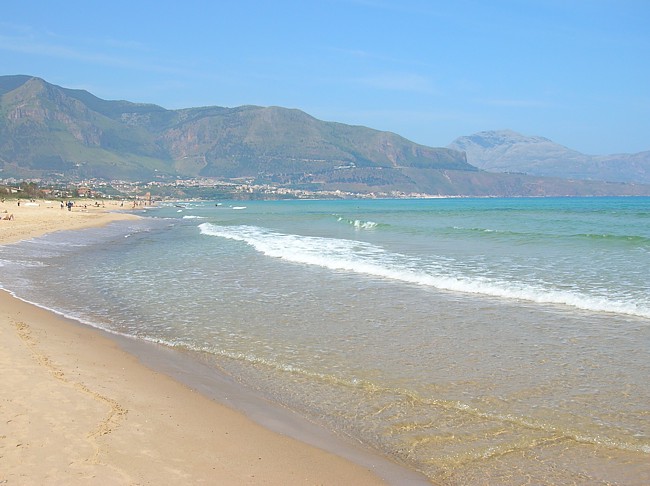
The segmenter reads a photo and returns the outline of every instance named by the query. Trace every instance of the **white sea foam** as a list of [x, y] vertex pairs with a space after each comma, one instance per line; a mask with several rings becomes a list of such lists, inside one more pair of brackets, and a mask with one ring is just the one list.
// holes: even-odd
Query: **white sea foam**
[[378, 223], [371, 221], [365, 221], [357, 219], [352, 220], [339, 216], [337, 220], [348, 224], [352, 226], [356, 229], [364, 230], [373, 229], [377, 227]]
[[353, 225], [355, 228], [360, 229], [371, 229], [376, 227], [377, 223], [372, 221], [368, 221], [354, 220]]
[[650, 308], [634, 302], [618, 301], [606, 297], [571, 291], [546, 288], [542, 285], [475, 275], [465, 275], [450, 266], [427, 264], [404, 255], [388, 252], [380, 247], [362, 241], [283, 234], [252, 226], [241, 226], [223, 227], [204, 222], [199, 227], [202, 234], [230, 239], [244, 242], [263, 254], [291, 262], [318, 266], [334, 270], [348, 271], [432, 287], [441, 290], [481, 295], [514, 300], [523, 300], [542, 304], [565, 305], [588, 311], [618, 313], [650, 318]]

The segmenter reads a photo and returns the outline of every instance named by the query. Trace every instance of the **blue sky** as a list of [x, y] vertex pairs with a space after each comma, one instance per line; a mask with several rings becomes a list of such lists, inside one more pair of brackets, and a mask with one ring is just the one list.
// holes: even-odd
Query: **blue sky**
[[481, 131], [507, 128], [529, 135], [540, 135], [587, 154], [602, 154], [650, 150], [650, 1], [642, 0], [394, 0], [316, 0], [110, 1], [5, 1], [0, 19], [0, 74], [30, 74], [65, 87], [85, 89], [102, 98], [154, 103], [169, 109], [207, 105], [236, 106], [248, 104], [298, 108], [320, 119], [393, 131], [413, 141], [429, 146], [446, 146], [456, 137]]

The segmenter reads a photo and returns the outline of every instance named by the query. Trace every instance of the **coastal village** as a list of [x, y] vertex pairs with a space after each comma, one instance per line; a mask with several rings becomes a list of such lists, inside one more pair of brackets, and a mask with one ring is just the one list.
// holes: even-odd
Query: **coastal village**
[[52, 199], [81, 198], [111, 199], [137, 201], [151, 201], [197, 199], [214, 200], [219, 199], [238, 200], [261, 199], [342, 199], [413, 198], [432, 198], [441, 196], [415, 192], [407, 193], [399, 191], [361, 193], [338, 190], [322, 191], [283, 187], [266, 184], [256, 184], [248, 180], [240, 180], [236, 181], [210, 178], [178, 179], [167, 181], [136, 182], [119, 180], [111, 181], [92, 179], [69, 181], [38, 179], [19, 180], [15, 178], [0, 179], [0, 195], [12, 197], [30, 197], [30, 191], [37, 191], [39, 196]]

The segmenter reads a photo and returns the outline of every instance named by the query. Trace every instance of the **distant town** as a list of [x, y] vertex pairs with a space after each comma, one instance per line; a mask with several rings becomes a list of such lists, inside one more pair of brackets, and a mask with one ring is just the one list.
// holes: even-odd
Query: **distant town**
[[248, 180], [226, 180], [210, 178], [179, 179], [168, 181], [133, 182], [129, 181], [108, 181], [97, 179], [70, 181], [35, 179], [20, 180], [12, 178], [0, 179], [0, 196], [11, 198], [33, 198], [56, 199], [82, 198], [97, 199], [109, 199], [152, 202], [157, 201], [192, 199], [215, 200], [224, 199], [228, 200], [279, 199], [355, 199], [394, 198], [432, 198], [441, 196], [419, 193], [405, 193], [399, 191], [360, 193], [337, 190], [326, 191], [281, 187], [267, 184], [255, 184]]

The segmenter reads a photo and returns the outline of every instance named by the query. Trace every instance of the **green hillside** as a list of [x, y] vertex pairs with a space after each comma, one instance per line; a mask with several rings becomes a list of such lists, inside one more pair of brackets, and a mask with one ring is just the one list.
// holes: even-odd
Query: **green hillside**
[[234, 108], [206, 107], [177, 110], [168, 110], [155, 105], [103, 100], [85, 91], [62, 88], [28, 76], [0, 76], [0, 155], [5, 173], [20, 172], [35, 174], [61, 173], [72, 176], [135, 179], [165, 175], [184, 177], [192, 176], [281, 178], [302, 177], [308, 173], [324, 174], [342, 166], [350, 168], [385, 167], [420, 167], [461, 170], [477, 170], [465, 162], [464, 154], [448, 149], [435, 149], [414, 144], [396, 135], [367, 128], [320, 121], [300, 111], [274, 107], [243, 106]]

